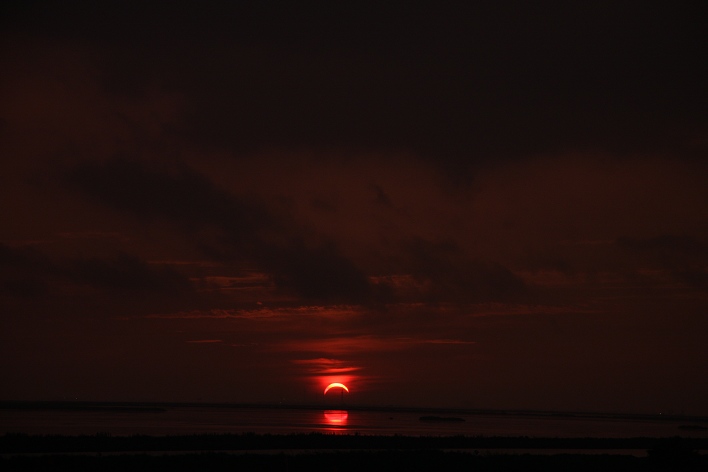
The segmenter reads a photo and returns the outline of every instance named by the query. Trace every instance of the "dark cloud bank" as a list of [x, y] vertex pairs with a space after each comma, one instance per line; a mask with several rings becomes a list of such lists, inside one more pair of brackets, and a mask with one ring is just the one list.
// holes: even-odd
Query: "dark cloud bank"
[[597, 2], [591, 5], [509, 2], [479, 5], [427, 8], [391, 5], [311, 7], [215, 4], [208, 8], [185, 9], [170, 5], [142, 7], [138, 16], [131, 5], [115, 4], [102, 8], [80, 1], [73, 6], [40, 2], [11, 8], [4, 25], [8, 33], [16, 30], [90, 46], [106, 92], [118, 95], [139, 94], [154, 86], [184, 98], [184, 117], [169, 130], [198, 147], [243, 152], [267, 147], [284, 148], [358, 150], [385, 149], [410, 150], [455, 170], [508, 157], [573, 150], [624, 152], [671, 150], [700, 154], [705, 130], [706, 35], [701, 20], [707, 11], [699, 2]]
[[197, 235], [195, 243], [203, 249], [206, 256], [254, 263], [271, 272], [274, 280], [282, 289], [295, 291], [299, 295], [308, 299], [326, 301], [367, 302], [372, 292], [366, 276], [349, 260], [340, 254], [332, 242], [309, 248], [295, 235], [289, 234], [285, 219], [278, 216], [259, 203], [237, 197], [218, 188], [199, 174], [184, 168], [172, 173], [149, 168], [134, 161], [115, 159], [102, 164], [82, 163], [68, 173], [68, 182], [109, 208], [126, 212], [143, 220], [163, 220], [176, 225], [183, 231], [193, 236], [206, 229], [212, 228], [218, 231], [217, 241], [203, 241]]
[[[271, 274], [274, 281], [283, 290], [291, 290], [301, 297], [315, 301], [363, 303], [392, 301], [393, 291], [384, 284], [372, 285], [367, 274], [352, 260], [343, 255], [332, 240], [312, 245], [305, 242], [286, 215], [273, 211], [261, 202], [240, 197], [220, 189], [203, 176], [185, 167], [176, 171], [156, 168], [126, 159], [113, 159], [102, 163], [86, 162], [79, 164], [67, 173], [67, 183], [109, 209], [125, 212], [147, 223], [154, 220], [163, 220], [175, 225], [202, 250], [206, 257], [251, 263]], [[397, 269], [411, 274], [429, 286], [424, 296], [434, 301], [459, 301], [505, 300], [520, 296], [524, 289], [523, 282], [501, 265], [489, 262], [468, 260], [462, 251], [453, 244], [437, 243], [416, 239], [402, 246], [401, 256], [392, 261], [398, 265]], [[130, 260], [121, 257], [123, 264], [110, 273], [93, 264], [80, 264], [80, 273], [96, 272], [96, 282], [113, 280], [117, 284], [122, 280], [121, 271], [131, 267]], [[200, 235], [206, 229], [215, 229], [218, 236], [205, 241]], [[132, 269], [137, 269], [136, 261], [132, 261]], [[137, 281], [148, 279], [142, 276]]]

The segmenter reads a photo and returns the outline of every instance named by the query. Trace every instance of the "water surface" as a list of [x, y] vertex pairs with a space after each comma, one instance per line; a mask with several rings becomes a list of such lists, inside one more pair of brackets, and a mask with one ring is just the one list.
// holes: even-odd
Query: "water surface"
[[163, 410], [117, 409], [22, 409], [0, 408], [0, 434], [10, 433], [75, 435], [104, 433], [114, 435], [180, 435], [210, 433], [237, 433], [282, 434], [311, 432], [380, 435], [446, 436], [450, 435], [556, 437], [602, 437], [615, 438], [638, 437], [708, 437], [708, 432], [700, 430], [686, 430], [678, 428], [686, 422], [670, 420], [604, 417], [465, 413], [439, 416], [452, 416], [465, 420], [452, 422], [424, 422], [419, 419], [427, 413], [419, 411], [381, 411], [316, 409], [189, 406], [167, 406]]

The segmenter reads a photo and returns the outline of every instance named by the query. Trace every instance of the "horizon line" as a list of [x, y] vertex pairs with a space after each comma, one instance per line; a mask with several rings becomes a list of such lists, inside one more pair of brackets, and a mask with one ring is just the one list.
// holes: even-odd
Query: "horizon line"
[[[70, 409], [71, 405], [79, 409], [101, 409], [105, 410], [110, 408], [143, 410], [148, 408], [171, 407], [243, 408], [284, 409], [331, 409], [333, 405], [321, 402], [284, 403], [280, 402], [239, 402], [217, 401], [130, 401], [114, 400], [110, 401], [80, 400], [0, 400], [0, 409], [57, 409]], [[658, 420], [689, 419], [708, 422], [708, 414], [677, 413], [673, 412], [663, 413], [595, 411], [585, 410], [551, 410], [520, 408], [485, 408], [426, 406], [416, 406], [368, 404], [353, 404], [345, 403], [337, 406], [341, 409], [357, 411], [433, 412], [444, 412], [474, 415], [486, 414], [493, 415], [545, 416], [568, 417], [601, 417], [645, 419], [649, 418]]]

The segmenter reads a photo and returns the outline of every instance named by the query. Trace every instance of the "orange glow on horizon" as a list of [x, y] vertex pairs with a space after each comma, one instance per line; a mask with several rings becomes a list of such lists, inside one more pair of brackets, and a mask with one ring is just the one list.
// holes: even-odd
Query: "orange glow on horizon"
[[343, 384], [338, 382], [333, 382], [335, 383], [331, 383], [325, 388], [324, 393], [325, 396], [329, 390], [333, 388], [341, 388], [347, 392], [349, 394], [349, 390], [347, 386]]

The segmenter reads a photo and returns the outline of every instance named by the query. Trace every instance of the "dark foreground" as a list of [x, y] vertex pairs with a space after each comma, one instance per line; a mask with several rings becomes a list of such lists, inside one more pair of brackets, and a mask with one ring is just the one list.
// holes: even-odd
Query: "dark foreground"
[[601, 438], [579, 438], [434, 437], [372, 436], [315, 434], [267, 435], [244, 434], [238, 435], [152, 436], [33, 436], [18, 434], [0, 436], [0, 470], [42, 470], [161, 471], [219, 471], [268, 470], [347, 471], [410, 470], [537, 471], [708, 471], [708, 438], [635, 438], [623, 439]]

